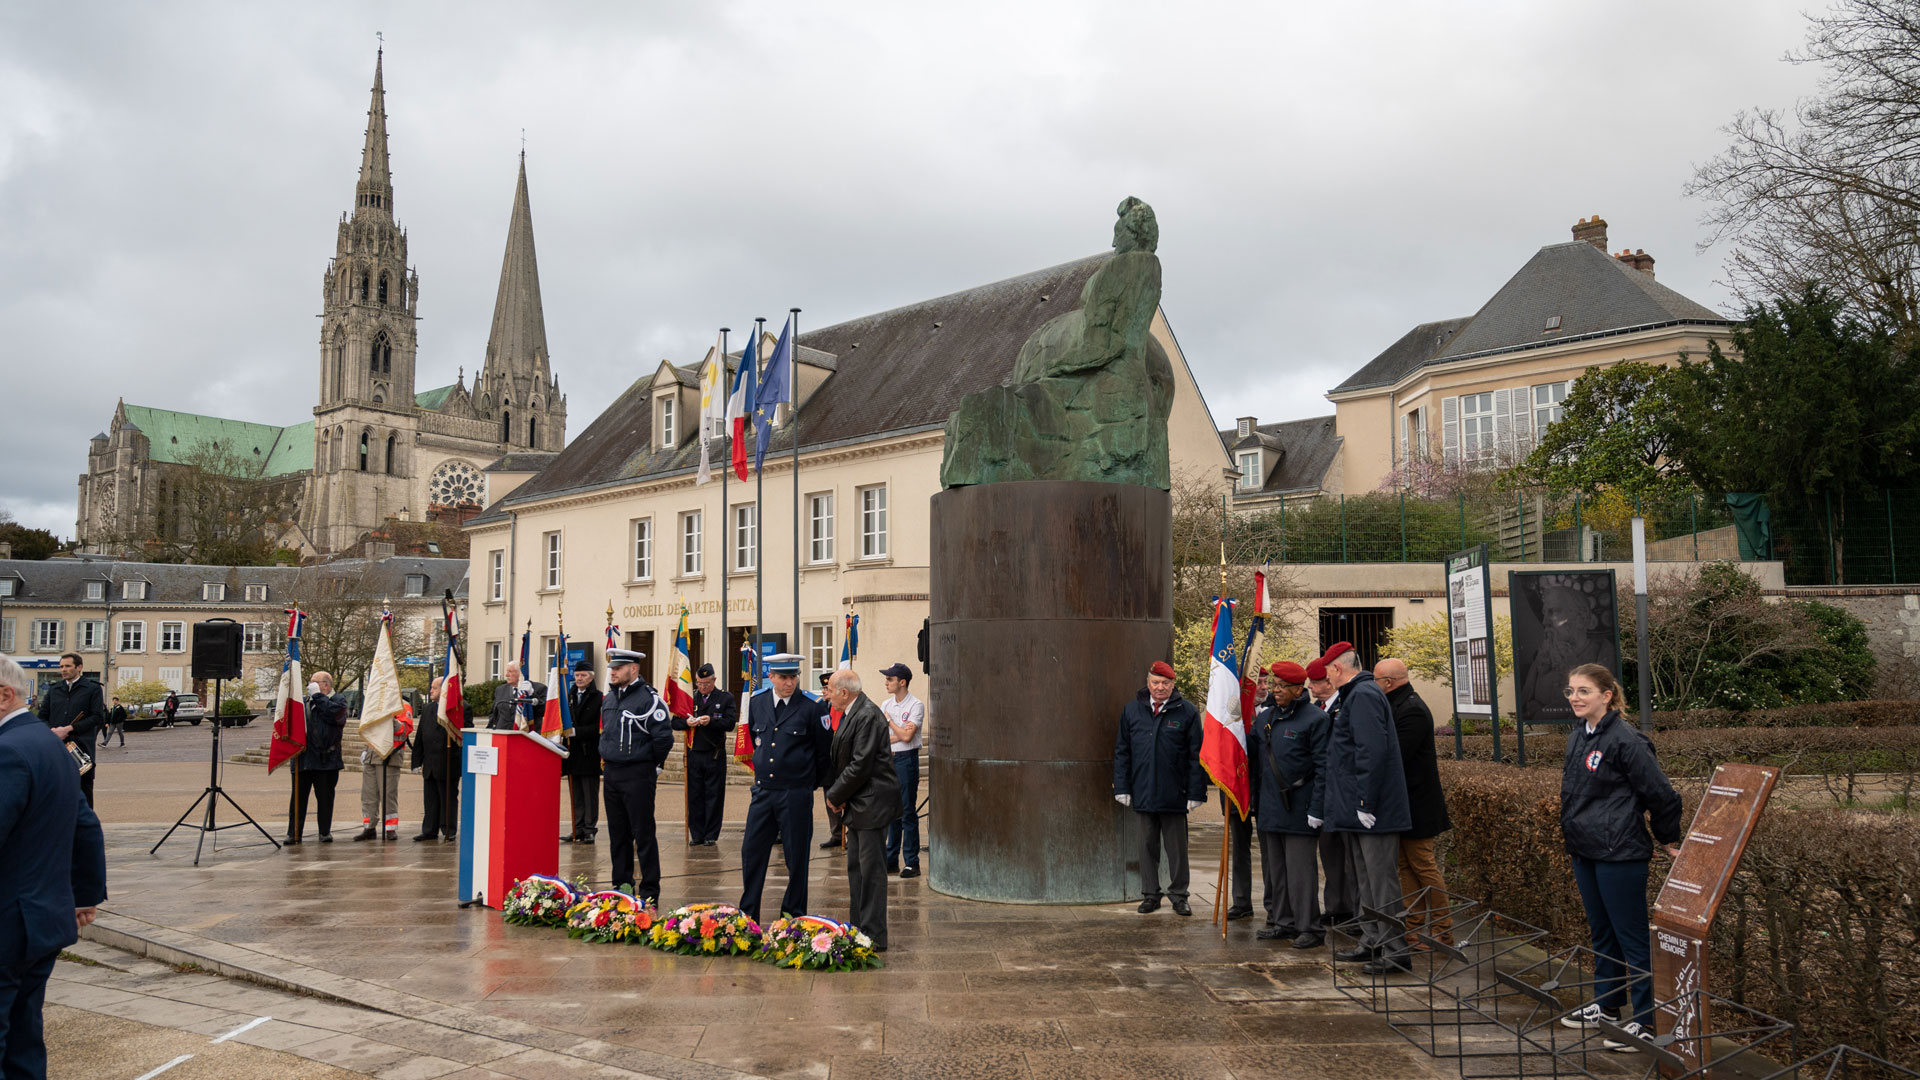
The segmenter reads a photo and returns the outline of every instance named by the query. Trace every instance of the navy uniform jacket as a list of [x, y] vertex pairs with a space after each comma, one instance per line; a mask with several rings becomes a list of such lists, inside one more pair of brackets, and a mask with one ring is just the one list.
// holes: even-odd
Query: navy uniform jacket
[[78, 773], [61, 740], [23, 711], [0, 727], [0, 869], [0, 968], [18, 968], [50, 955], [77, 941], [75, 909], [96, 906], [107, 898], [103, 835], [97, 817], [81, 796]]
[[710, 722], [704, 726], [690, 728], [684, 718], [674, 718], [673, 726], [676, 731], [693, 731], [692, 756], [722, 761], [729, 760], [733, 741], [727, 736], [733, 731], [738, 719], [738, 709], [730, 692], [717, 688], [709, 694], [694, 693], [695, 716], [707, 716]]
[[1248, 727], [1248, 755], [1258, 828], [1264, 832], [1316, 835], [1319, 831], [1306, 818], [1323, 818], [1326, 783], [1326, 759], [1330, 719], [1303, 693], [1288, 707], [1271, 706], [1261, 709]]
[[601, 760], [610, 766], [644, 764], [663, 768], [671, 755], [673, 736], [670, 717], [664, 704], [652, 688], [640, 678], [623, 687], [610, 687], [604, 694], [601, 710], [599, 751]]
[[748, 723], [754, 746], [753, 764], [756, 789], [808, 789], [824, 786], [830, 774], [833, 733], [828, 722], [829, 706], [798, 691], [783, 706], [776, 708], [776, 695], [769, 689], [750, 698]]
[[1143, 813], [1187, 813], [1186, 803], [1205, 800], [1208, 781], [1199, 759], [1203, 736], [1201, 715], [1175, 688], [1159, 714], [1154, 714], [1149, 693], [1143, 687], [1124, 708], [1118, 724], [1114, 757], [1114, 795], [1131, 795], [1131, 810]]
[[[1335, 696], [1327, 762], [1327, 786], [1323, 817], [1327, 831], [1402, 834], [1412, 827], [1403, 761], [1391, 705], [1369, 671], [1359, 671]], [[1364, 810], [1376, 818], [1373, 828], [1367, 829], [1357, 815]]]

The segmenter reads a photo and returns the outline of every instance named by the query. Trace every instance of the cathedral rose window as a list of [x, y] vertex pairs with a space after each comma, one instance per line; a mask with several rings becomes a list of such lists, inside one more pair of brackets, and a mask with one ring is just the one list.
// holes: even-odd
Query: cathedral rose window
[[429, 491], [431, 502], [439, 506], [478, 506], [484, 503], [485, 481], [480, 471], [466, 461], [447, 461], [436, 469], [430, 478]]

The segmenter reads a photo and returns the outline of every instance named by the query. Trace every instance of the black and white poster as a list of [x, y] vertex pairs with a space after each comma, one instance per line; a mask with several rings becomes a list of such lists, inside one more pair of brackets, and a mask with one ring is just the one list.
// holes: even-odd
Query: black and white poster
[[1618, 676], [1620, 668], [1615, 580], [1613, 570], [1514, 572], [1509, 575], [1510, 612], [1512, 620], [1518, 718], [1526, 724], [1571, 724], [1574, 718], [1564, 691], [1569, 670], [1586, 663], [1602, 664]]

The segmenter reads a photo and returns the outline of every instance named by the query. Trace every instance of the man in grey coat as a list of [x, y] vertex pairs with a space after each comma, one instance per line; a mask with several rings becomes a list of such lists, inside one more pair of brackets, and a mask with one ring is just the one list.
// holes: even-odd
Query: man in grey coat
[[879, 707], [864, 694], [859, 677], [850, 669], [835, 672], [828, 684], [829, 699], [843, 715], [831, 744], [832, 773], [824, 796], [830, 810], [841, 814], [845, 831], [850, 905], [849, 923], [870, 936], [877, 951], [887, 950], [885, 830], [900, 813], [899, 783], [892, 762], [890, 729]]

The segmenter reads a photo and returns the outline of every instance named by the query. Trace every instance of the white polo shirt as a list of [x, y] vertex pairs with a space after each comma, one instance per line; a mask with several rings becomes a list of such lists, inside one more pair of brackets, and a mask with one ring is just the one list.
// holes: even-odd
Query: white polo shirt
[[879, 704], [889, 723], [914, 723], [915, 732], [912, 738], [906, 742], [892, 741], [891, 750], [897, 753], [917, 750], [922, 746], [924, 731], [924, 704], [909, 692], [902, 698], [897, 700], [889, 695]]

